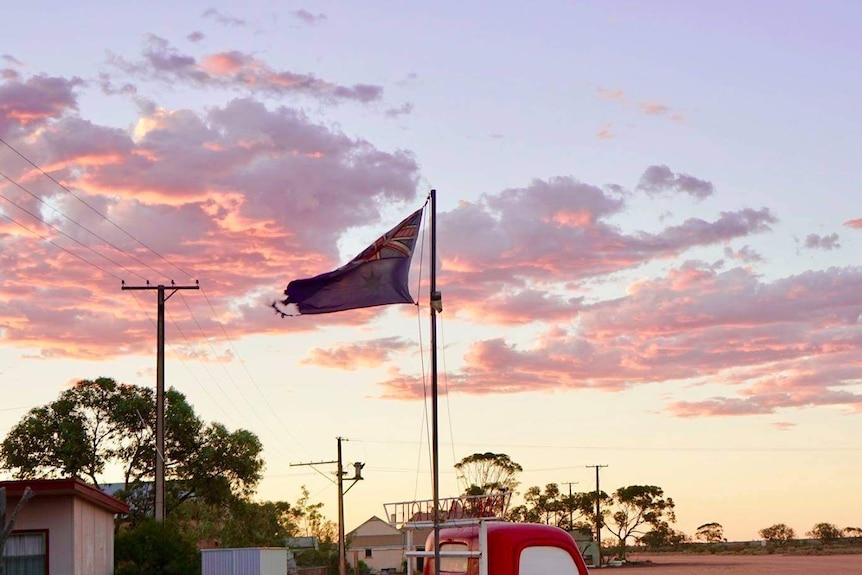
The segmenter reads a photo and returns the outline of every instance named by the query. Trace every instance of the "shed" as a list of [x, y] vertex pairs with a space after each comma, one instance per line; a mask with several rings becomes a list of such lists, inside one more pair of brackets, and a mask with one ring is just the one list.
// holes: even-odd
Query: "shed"
[[201, 550], [202, 575], [287, 575], [287, 548], [214, 548]]
[[114, 519], [117, 514], [129, 513], [127, 505], [79, 479], [48, 479], [13, 481], [0, 481], [0, 487], [5, 488], [8, 508], [13, 510], [28, 486], [36, 495], [22, 509], [16, 520], [13, 533], [6, 545], [3, 560], [7, 566], [26, 564], [29, 572], [38, 574], [59, 573], [71, 575], [112, 575], [114, 571]]

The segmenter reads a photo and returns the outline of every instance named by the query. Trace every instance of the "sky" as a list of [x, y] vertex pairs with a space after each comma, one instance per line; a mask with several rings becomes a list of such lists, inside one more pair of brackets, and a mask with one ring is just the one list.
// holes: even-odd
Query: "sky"
[[847, 527], [862, 524], [857, 482], [862, 472], [862, 244], [860, 71], [859, 2], [741, 1], [370, 2], [210, 1], [127, 3], [34, 1], [0, 6], [0, 140], [0, 433], [4, 436], [31, 408], [49, 403], [75, 381], [105, 376], [135, 385], [156, 386], [156, 291], [122, 291], [125, 285], [201, 285], [174, 293], [166, 303], [166, 383], [184, 393], [203, 419], [255, 432], [263, 442], [266, 465], [258, 499], [297, 501], [304, 485], [332, 521], [338, 517], [332, 463], [341, 437], [345, 464], [365, 462], [364, 478], [345, 495], [346, 530], [385, 512], [384, 503], [430, 498], [429, 209], [414, 258], [409, 287], [417, 303], [284, 318], [271, 309], [289, 281], [333, 270], [424, 204], [430, 190], [437, 189], [437, 282], [445, 308], [438, 318], [440, 495], [460, 493], [453, 463], [475, 452], [505, 453], [522, 467], [520, 491], [554, 482], [578, 492], [596, 489], [596, 464], [602, 491], [635, 484], [659, 485], [676, 503], [677, 529], [692, 535], [702, 523], [719, 522], [730, 540], [756, 539], [760, 529], [782, 521], [802, 535], [820, 521]]

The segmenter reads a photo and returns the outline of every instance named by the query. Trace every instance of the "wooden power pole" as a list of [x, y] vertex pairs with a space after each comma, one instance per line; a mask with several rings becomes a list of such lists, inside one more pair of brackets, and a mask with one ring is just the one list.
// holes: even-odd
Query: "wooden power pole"
[[361, 471], [364, 466], [364, 463], [357, 462], [353, 464], [355, 469], [354, 476], [346, 479], [354, 482], [345, 490], [343, 486], [345, 472], [343, 468], [342, 455], [342, 442], [349, 440], [341, 437], [337, 437], [337, 459], [333, 461], [325, 461], [291, 464], [291, 466], [310, 466], [335, 463], [337, 466], [337, 479], [336, 481], [338, 493], [338, 551], [339, 557], [338, 561], [339, 575], [347, 575], [346, 546], [346, 541], [344, 521], [344, 495], [357, 481], [362, 480]]
[[[157, 374], [156, 391], [156, 448], [155, 471], [155, 510], [154, 517], [157, 522], [163, 522], [165, 515], [165, 434], [164, 361], [165, 327], [164, 319], [165, 303], [177, 290], [199, 290], [199, 284], [187, 286], [176, 286], [172, 280], [170, 286], [160, 285], [151, 285], [148, 281], [145, 286], [128, 286], [122, 283], [122, 290], [158, 290], [157, 349], [157, 362], [156, 370]], [[165, 295], [166, 290], [171, 290], [170, 294]]]
[[600, 508], [600, 499], [599, 476], [599, 470], [604, 467], [608, 467], [608, 465], [587, 465], [586, 467], [591, 467], [595, 468], [596, 478], [596, 489], [595, 493], [596, 503], [596, 536], [598, 552], [598, 567], [601, 567], [602, 563], [601, 533], [602, 525], [602, 518]]

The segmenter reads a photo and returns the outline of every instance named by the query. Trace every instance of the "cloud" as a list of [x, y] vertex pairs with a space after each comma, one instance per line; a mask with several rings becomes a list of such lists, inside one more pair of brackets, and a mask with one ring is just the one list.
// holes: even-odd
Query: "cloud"
[[195, 31], [186, 36], [186, 39], [190, 41], [191, 42], [196, 43], [202, 41], [205, 37], [206, 36], [202, 33], [203, 32]]
[[211, 19], [220, 24], [230, 27], [242, 27], [246, 25], [246, 23], [243, 19], [227, 15], [214, 8], [210, 8], [202, 13], [203, 18]]
[[862, 229], [862, 218], [851, 220], [846, 221], [843, 225], [849, 227], [856, 229]]
[[327, 18], [325, 14], [320, 13], [314, 14], [304, 9], [298, 9], [300, 10], [293, 11], [292, 14], [295, 18], [310, 25], [315, 25], [326, 20]]
[[616, 136], [611, 132], [611, 124], [606, 124], [597, 132], [596, 137], [603, 140], [606, 139], [611, 139]]
[[605, 100], [612, 101], [620, 101], [624, 100], [624, 91], [621, 89], [610, 89], [599, 87], [596, 90], [600, 98]]
[[[78, 82], [37, 77], [27, 81], [0, 84], [4, 127], [18, 130], [7, 140], [75, 193], [75, 197], [25, 165], [3, 168], [33, 193], [33, 198], [0, 181], [0, 193], [21, 195], [54, 229], [7, 204], [3, 212], [36, 232], [28, 233], [4, 218], [0, 235], [0, 260], [4, 289], [0, 299], [0, 322], [4, 343], [40, 349], [39, 357], [107, 358], [151, 350], [152, 325], [145, 315], [150, 307], [138, 294], [119, 291], [120, 279], [133, 283], [199, 280], [216, 311], [206, 319], [192, 318], [174, 306], [175, 320], [185, 334], [220, 328], [215, 320], [228, 318], [235, 334], [315, 328], [315, 324], [276, 322], [265, 310], [289, 280], [343, 264], [339, 244], [345, 231], [362, 226], [387, 227], [394, 222], [382, 220], [382, 207], [416, 209], [418, 166], [410, 153], [385, 151], [314, 122], [293, 108], [270, 108], [252, 99], [236, 99], [201, 114], [187, 110], [143, 109], [134, 129], [128, 131], [96, 124], [78, 117], [72, 89]], [[374, 313], [326, 319], [330, 323], [369, 321]], [[118, 286], [115, 291], [94, 287], [105, 282]], [[50, 287], [33, 289], [53, 277]], [[52, 208], [35, 204], [42, 197]]]
[[[508, 341], [505, 336], [474, 342], [464, 356], [464, 367], [449, 377], [450, 391], [474, 395], [596, 388], [613, 393], [638, 385], [697, 382], [725, 388], [731, 394], [698, 401], [680, 401], [667, 404], [668, 413], [681, 417], [755, 415], [820, 406], [844, 406], [862, 412], [862, 394], [852, 391], [862, 376], [862, 334], [858, 328], [862, 302], [862, 268], [837, 268], [800, 274], [764, 283], [749, 269], [735, 268], [721, 272], [697, 262], [687, 262], [662, 277], [633, 283], [624, 297], [577, 305], [577, 321], [559, 321], [524, 348]], [[396, 372], [382, 383], [384, 396], [403, 399], [421, 396], [421, 382]]]
[[390, 337], [347, 344], [341, 344], [329, 349], [313, 348], [309, 353], [308, 357], [301, 362], [305, 364], [349, 370], [375, 368], [385, 364], [395, 355], [415, 346], [415, 342], [399, 337]]
[[597, 87], [596, 92], [599, 98], [602, 100], [619, 104], [630, 109], [635, 109], [648, 116], [665, 117], [675, 121], [685, 121], [683, 114], [673, 111], [671, 107], [661, 102], [647, 100], [633, 101], [628, 98], [624, 89]]
[[724, 252], [725, 256], [734, 260], [741, 261], [747, 263], [756, 263], [764, 261], [763, 256], [748, 245], [746, 245], [738, 250], [734, 250], [729, 246], [725, 248]]
[[17, 77], [0, 84], [0, 136], [4, 136], [15, 128], [33, 128], [53, 118], [58, 118], [68, 111], [77, 109], [77, 99], [73, 91], [84, 83], [78, 78], [67, 79], [57, 77], [35, 76], [21, 82]]
[[810, 234], [806, 236], [804, 246], [809, 249], [820, 249], [826, 251], [830, 251], [834, 249], [840, 248], [840, 244], [838, 243], [839, 237], [837, 233], [833, 233], [825, 236], [821, 236], [817, 234]]
[[[505, 190], [497, 194], [486, 194], [477, 202], [465, 202], [438, 217], [438, 240], [443, 266], [441, 277], [451, 288], [460, 306], [453, 313], [504, 323], [520, 321], [526, 312], [516, 307], [495, 304], [508, 301], [522, 301], [526, 297], [541, 304], [534, 312], [543, 318], [562, 317], [572, 314], [578, 284], [590, 279], [638, 267], [650, 261], [675, 257], [693, 247], [721, 244], [730, 240], [768, 231], [775, 218], [768, 209], [748, 209], [722, 213], [712, 221], [692, 218], [652, 233], [636, 231], [624, 232], [609, 222], [627, 208], [626, 200], [610, 188], [606, 190], [566, 177], [548, 180], [536, 180], [529, 187]], [[555, 289], [559, 282], [566, 287]]]
[[131, 62], [115, 55], [111, 58], [111, 64], [123, 72], [142, 79], [174, 83], [185, 83], [197, 87], [213, 87], [227, 89], [239, 89], [271, 96], [300, 95], [314, 98], [325, 104], [348, 100], [366, 103], [382, 99], [383, 89], [379, 86], [364, 84], [356, 84], [352, 86], [344, 86], [325, 81], [308, 74], [300, 74], [272, 69], [264, 62], [239, 51], [222, 52], [208, 55], [199, 60], [193, 56], [181, 53], [162, 38], [150, 34], [141, 62]]
[[[0, 181], [0, 191], [33, 207], [41, 221], [5, 203], [2, 211], [36, 231], [28, 234], [7, 220], [0, 220], [0, 338], [34, 357], [100, 360], [152, 351], [152, 301], [141, 293], [120, 290], [120, 284], [200, 281], [201, 293], [180, 293], [171, 302], [171, 322], [186, 341], [176, 341], [176, 355], [230, 362], [230, 349], [217, 348], [200, 355], [197, 344], [226, 325], [232, 337], [313, 330], [334, 324], [360, 326], [380, 316], [374, 309], [286, 322], [270, 315], [268, 307], [289, 280], [335, 268], [367, 244], [353, 236], [371, 227], [370, 240], [393, 225], [392, 212], [409, 213], [420, 203], [418, 162], [410, 152], [384, 149], [311, 119], [298, 108], [266, 104], [248, 95], [195, 111], [140, 99], [135, 122], [127, 130], [99, 124], [78, 115], [76, 91], [88, 88], [78, 80], [38, 76], [0, 82], [0, 124], [9, 141], [75, 194], [67, 192], [22, 161], [9, 171], [33, 196]], [[649, 232], [626, 226], [632, 195], [620, 184], [593, 185], [568, 175], [488, 192], [438, 213], [439, 273], [447, 316], [477, 330], [449, 379], [450, 391], [472, 395], [590, 389], [612, 393], [638, 386], [702, 385], [711, 391], [698, 399], [666, 406], [675, 415], [775, 414], [822, 405], [860, 412], [862, 284], [862, 268], [833, 268], [766, 280], [754, 268], [760, 257], [747, 243], [752, 235], [770, 232], [777, 218], [768, 207], [733, 209], [678, 221], [652, 222]], [[380, 388], [383, 396], [405, 399], [422, 396], [420, 376], [389, 365], [413, 353], [413, 343], [398, 337], [314, 349], [306, 361], [341, 369], [389, 367]], [[269, 69], [246, 54], [227, 52], [203, 63], [156, 42], [155, 57], [139, 65], [161, 78], [177, 77], [194, 86], [235, 86], [244, 72]], [[715, 192], [707, 181], [659, 165], [648, 167], [641, 179], [647, 193], [682, 192], [679, 202], [692, 202]], [[746, 263], [740, 268], [686, 258], [697, 247]], [[191, 313], [195, 301], [206, 301], [207, 314]], [[108, 83], [111, 90], [124, 91], [124, 83]]]
[[699, 179], [689, 175], [680, 173], [674, 174], [666, 165], [654, 165], [647, 168], [642, 175], [637, 188], [651, 195], [656, 195], [673, 191], [686, 193], [700, 200], [715, 194], [715, 189], [711, 182]]
[[774, 428], [780, 431], [788, 431], [794, 428], [797, 424], [791, 422], [783, 421], [778, 421], [771, 424]]
[[667, 114], [670, 110], [669, 107], [663, 104], [655, 102], [643, 102], [639, 104], [639, 108], [647, 115], [657, 115], [659, 116]]
[[394, 118], [404, 115], [408, 115], [412, 113], [414, 108], [412, 103], [408, 102], [396, 108], [387, 109], [385, 113], [387, 117]]

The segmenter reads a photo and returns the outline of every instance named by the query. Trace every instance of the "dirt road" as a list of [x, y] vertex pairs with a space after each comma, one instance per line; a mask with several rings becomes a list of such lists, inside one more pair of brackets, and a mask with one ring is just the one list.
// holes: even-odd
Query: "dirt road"
[[739, 575], [862, 575], [862, 555], [750, 555], [648, 554], [633, 554], [628, 559], [638, 562], [650, 562], [618, 568], [593, 569], [592, 573], [600, 572], [609, 574], [616, 570], [622, 575], [716, 575], [720, 573]]

